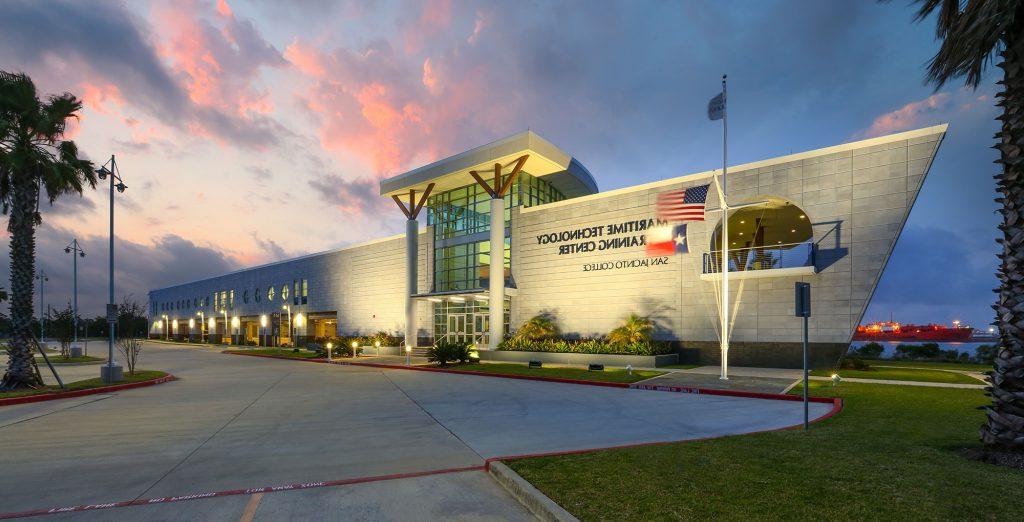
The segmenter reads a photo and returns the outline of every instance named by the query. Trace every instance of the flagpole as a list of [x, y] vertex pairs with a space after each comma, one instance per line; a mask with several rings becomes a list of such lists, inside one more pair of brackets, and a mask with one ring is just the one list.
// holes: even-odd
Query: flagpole
[[722, 76], [723, 117], [723, 163], [721, 187], [722, 193], [722, 235], [720, 239], [722, 251], [720, 265], [722, 273], [722, 282], [721, 339], [721, 380], [728, 380], [729, 322], [728, 318], [729, 310], [729, 271], [728, 248], [729, 237], [728, 230], [728, 209], [726, 196], [727, 190], [727, 116], [728, 112], [727, 107], [728, 103], [726, 87], [726, 75]]

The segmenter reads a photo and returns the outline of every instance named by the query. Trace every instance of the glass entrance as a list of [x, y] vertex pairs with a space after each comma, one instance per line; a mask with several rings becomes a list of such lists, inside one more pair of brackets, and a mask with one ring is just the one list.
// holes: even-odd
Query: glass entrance
[[447, 340], [450, 342], [471, 342], [472, 333], [467, 330], [468, 322], [470, 326], [472, 321], [467, 321], [468, 314], [453, 314], [448, 316], [448, 327]]
[[[487, 300], [472, 299], [456, 301], [443, 301], [434, 303], [434, 339], [439, 340], [443, 339], [452, 342], [463, 342], [472, 343], [478, 346], [487, 346], [489, 338], [489, 309]], [[510, 312], [510, 299], [506, 297], [504, 315], [506, 332], [507, 331]]]

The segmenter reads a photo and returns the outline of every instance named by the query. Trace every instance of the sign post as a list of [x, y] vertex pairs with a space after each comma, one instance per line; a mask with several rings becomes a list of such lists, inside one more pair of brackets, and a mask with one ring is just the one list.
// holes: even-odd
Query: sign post
[[806, 432], [809, 428], [809, 405], [808, 382], [808, 320], [811, 314], [811, 288], [810, 283], [802, 282], [797, 282], [795, 285], [795, 317], [803, 317], [803, 335], [802, 339], [803, 347], [803, 383], [804, 429]]

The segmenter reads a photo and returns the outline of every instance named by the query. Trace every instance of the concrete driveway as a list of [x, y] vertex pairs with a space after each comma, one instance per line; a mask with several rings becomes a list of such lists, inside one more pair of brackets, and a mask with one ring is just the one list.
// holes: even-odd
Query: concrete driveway
[[[801, 403], [645, 391], [410, 371], [317, 364], [226, 355], [210, 350], [147, 344], [139, 366], [173, 372], [180, 381], [112, 394], [0, 408], [0, 436], [4, 440], [0, 481], [0, 513], [61, 506], [109, 502], [318, 481], [330, 481], [480, 467], [486, 458], [706, 437], [778, 428], [801, 422]], [[58, 516], [95, 519], [275, 519], [284, 518], [359, 519], [527, 519], [530, 515], [481, 471], [463, 471], [422, 477], [262, 495], [243, 495]], [[69, 379], [93, 376], [97, 366], [65, 369]], [[825, 414], [830, 406], [812, 403], [812, 418]]]

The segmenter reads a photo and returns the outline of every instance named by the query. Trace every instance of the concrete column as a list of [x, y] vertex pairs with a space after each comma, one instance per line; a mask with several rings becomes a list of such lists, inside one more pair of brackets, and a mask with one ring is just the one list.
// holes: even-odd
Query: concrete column
[[491, 198], [490, 217], [490, 262], [489, 293], [489, 342], [488, 349], [496, 350], [504, 335], [503, 320], [504, 290], [504, 269], [503, 265], [504, 253], [504, 235], [505, 231], [504, 214], [504, 200], [500, 196]]
[[407, 267], [407, 293], [405, 305], [406, 324], [405, 329], [405, 343], [414, 348], [417, 344], [415, 301], [411, 296], [417, 293], [418, 265], [418, 221], [414, 219], [408, 219], [406, 229]]

